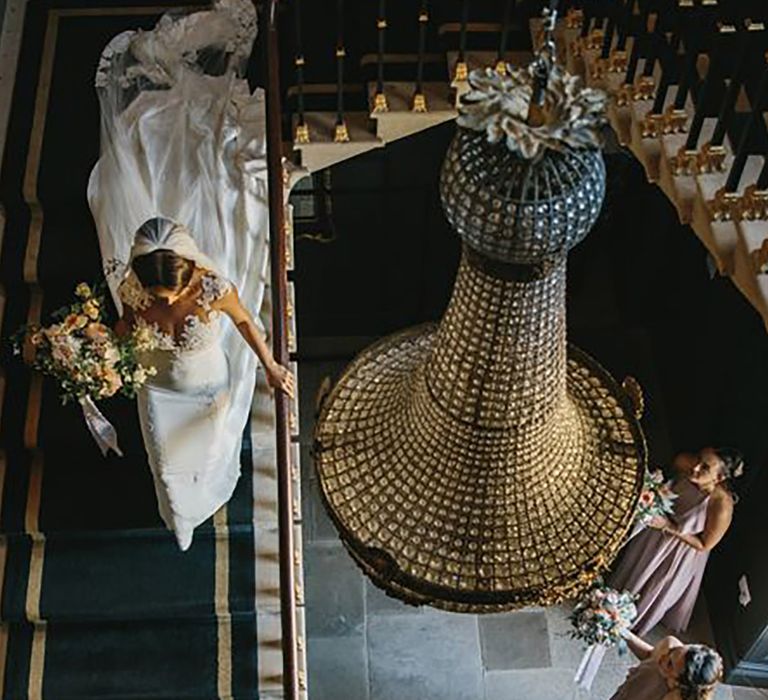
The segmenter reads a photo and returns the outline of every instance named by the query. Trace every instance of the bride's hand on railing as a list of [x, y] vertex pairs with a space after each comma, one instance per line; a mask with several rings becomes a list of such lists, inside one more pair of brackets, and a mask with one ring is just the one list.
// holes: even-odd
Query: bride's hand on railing
[[274, 362], [269, 365], [266, 369], [267, 382], [271, 388], [282, 391], [292, 399], [294, 396], [294, 388], [295, 384], [293, 375], [291, 371], [278, 363]]

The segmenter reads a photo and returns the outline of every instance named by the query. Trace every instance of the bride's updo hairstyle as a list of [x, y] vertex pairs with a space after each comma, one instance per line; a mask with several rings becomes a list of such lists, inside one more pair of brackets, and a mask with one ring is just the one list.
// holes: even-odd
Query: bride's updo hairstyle
[[132, 267], [143, 287], [148, 289], [162, 287], [176, 292], [186, 286], [191, 279], [195, 266], [193, 262], [181, 257], [171, 250], [160, 249], [133, 259]]
[[678, 689], [682, 700], [710, 700], [713, 696], [717, 684], [723, 677], [723, 664], [720, 655], [712, 649], [703, 645], [688, 645], [685, 655], [683, 668], [677, 679]]
[[[148, 289], [162, 287], [176, 292], [187, 285], [191, 279], [195, 266], [194, 262], [180, 256], [172, 250], [166, 249], [157, 249], [149, 253], [135, 257], [130, 265], [144, 288]], [[161, 217], [155, 217], [144, 222], [136, 234], [137, 238], [143, 236], [150, 240], [162, 239], [165, 234], [177, 225], [174, 221]]]

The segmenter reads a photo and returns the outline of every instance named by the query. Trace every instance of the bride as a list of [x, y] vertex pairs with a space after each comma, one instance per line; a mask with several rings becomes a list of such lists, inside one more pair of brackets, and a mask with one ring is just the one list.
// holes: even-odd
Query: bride
[[262, 337], [263, 327], [258, 320], [267, 281], [268, 218], [263, 91], [250, 92], [242, 76], [256, 33], [256, 15], [251, 0], [217, 0], [210, 10], [184, 15], [164, 15], [152, 31], [126, 31], [112, 39], [102, 53], [95, 79], [101, 110], [101, 154], [88, 183], [88, 199], [96, 224], [107, 280], [120, 315], [118, 333], [136, 332], [144, 348], [142, 363], [157, 369], [138, 396], [139, 417], [163, 522], [173, 531], [182, 551], [191, 545], [193, 530], [230, 499], [238, 478], [242, 434], [249, 418], [258, 356], [271, 387], [293, 395], [293, 376], [276, 362]]

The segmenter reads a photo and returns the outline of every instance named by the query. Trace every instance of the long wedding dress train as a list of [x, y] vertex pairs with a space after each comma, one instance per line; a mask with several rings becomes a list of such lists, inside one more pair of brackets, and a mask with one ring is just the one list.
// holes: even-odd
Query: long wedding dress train
[[[103, 51], [96, 76], [102, 119], [101, 154], [88, 183], [88, 199], [96, 224], [108, 282], [119, 311], [127, 294], [137, 294], [129, 263], [136, 230], [148, 219], [159, 216], [175, 221], [191, 236], [189, 257], [210, 271], [210, 284], [201, 302], [206, 305], [231, 283], [237, 288], [242, 302], [257, 319], [265, 292], [268, 220], [263, 92], [251, 93], [241, 76], [256, 33], [255, 11], [250, 0], [218, 0], [211, 10], [185, 15], [165, 15], [151, 32], [131, 31], [116, 36]], [[138, 396], [139, 416], [162, 519], [173, 530], [182, 549], [190, 546], [193, 530], [229, 500], [238, 478], [240, 445], [249, 414], [255, 382], [256, 358], [229, 321], [221, 323], [215, 312], [178, 342], [158, 349], [150, 360], [160, 371]], [[174, 246], [157, 240], [154, 247]]]

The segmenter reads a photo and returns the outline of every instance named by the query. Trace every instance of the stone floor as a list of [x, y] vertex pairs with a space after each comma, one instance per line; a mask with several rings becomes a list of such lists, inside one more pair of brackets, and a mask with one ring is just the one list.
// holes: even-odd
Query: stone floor
[[[623, 679], [632, 659], [612, 651], [607, 654], [590, 692], [579, 691], [572, 681], [584, 647], [568, 637], [567, 608], [529, 609], [515, 613], [481, 616], [448, 613], [429, 608], [415, 608], [388, 597], [372, 585], [361, 573], [342, 546], [321, 504], [310, 451], [315, 395], [323, 377], [336, 374], [344, 362], [303, 362], [300, 367], [302, 398], [302, 459], [305, 577], [309, 671], [308, 678], [310, 700], [607, 700]], [[721, 686], [715, 700], [755, 700], [768, 698], [768, 691]], [[698, 610], [690, 632], [693, 638], [704, 641], [709, 637], [704, 610]]]

